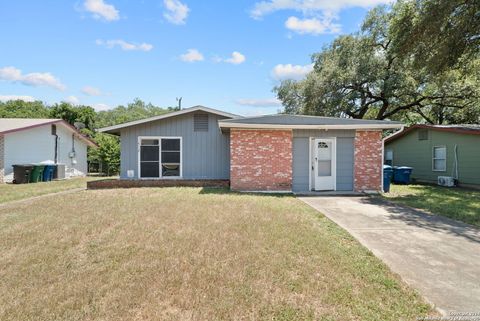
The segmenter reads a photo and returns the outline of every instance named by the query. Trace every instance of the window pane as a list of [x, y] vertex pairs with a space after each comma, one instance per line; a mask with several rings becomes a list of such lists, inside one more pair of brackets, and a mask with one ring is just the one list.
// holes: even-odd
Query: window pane
[[434, 150], [434, 158], [439, 159], [445, 159], [446, 157], [446, 148], [444, 147], [435, 147]]
[[159, 177], [159, 162], [141, 162], [140, 165], [140, 176], [144, 178], [155, 178]]
[[180, 151], [180, 139], [162, 139], [162, 151]]
[[162, 176], [180, 176], [180, 165], [164, 165], [166, 164], [162, 165]]
[[143, 139], [142, 138], [141, 145], [159, 145], [159, 140], [157, 139]]
[[320, 177], [327, 176], [331, 176], [331, 160], [319, 160], [318, 163], [318, 176]]
[[434, 162], [434, 170], [439, 170], [444, 171], [446, 168], [446, 160], [442, 159], [435, 159]]
[[393, 160], [393, 151], [391, 150], [387, 150], [385, 153], [385, 160], [389, 160], [389, 161]]
[[159, 147], [157, 146], [141, 146], [141, 156], [140, 154], [141, 159], [139, 160], [144, 161], [159, 161]]
[[162, 152], [162, 163], [180, 163], [180, 152]]

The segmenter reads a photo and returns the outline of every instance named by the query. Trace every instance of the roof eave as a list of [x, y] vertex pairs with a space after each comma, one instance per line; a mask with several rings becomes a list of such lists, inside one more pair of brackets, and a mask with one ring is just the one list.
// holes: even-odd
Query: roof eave
[[253, 129], [326, 129], [324, 130], [332, 129], [350, 129], [352, 130], [361, 129], [365, 130], [370, 129], [374, 130], [391, 129], [398, 129], [403, 127], [403, 124], [373, 124], [341, 125], [293, 125], [271, 124], [258, 124], [236, 123], [219, 122], [219, 127], [222, 129], [230, 128]]

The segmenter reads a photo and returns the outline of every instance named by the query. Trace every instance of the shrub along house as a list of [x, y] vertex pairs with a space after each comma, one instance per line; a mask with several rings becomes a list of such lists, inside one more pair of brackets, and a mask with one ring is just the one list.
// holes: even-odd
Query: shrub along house
[[412, 178], [421, 182], [434, 183], [438, 182], [442, 184], [445, 179], [451, 177], [456, 179], [460, 185], [480, 188], [480, 125], [470, 124], [472, 125], [414, 125], [385, 139], [385, 162], [391, 165], [413, 167]]
[[297, 192], [320, 191], [381, 191], [383, 155], [382, 130], [402, 128], [402, 124], [397, 122], [347, 119], [310, 116], [274, 115], [255, 117], [242, 117], [202, 106], [196, 106], [190, 108], [158, 116], [104, 128], [98, 131], [121, 136], [121, 179], [145, 180], [158, 179], [172, 179], [195, 180], [204, 179], [229, 180], [232, 190], [251, 191], [290, 191]]

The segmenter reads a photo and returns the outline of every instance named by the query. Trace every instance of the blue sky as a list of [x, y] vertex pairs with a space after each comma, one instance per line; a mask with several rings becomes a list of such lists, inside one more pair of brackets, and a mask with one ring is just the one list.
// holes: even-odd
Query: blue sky
[[250, 115], [274, 113], [280, 108], [271, 89], [283, 78], [301, 79], [310, 69], [310, 55], [318, 51], [337, 35], [356, 31], [369, 8], [386, 0], [291, 0], [239, 1], [161, 0], [52, 0], [8, 1], [0, 1], [0, 95], [1, 100], [21, 96], [24, 100], [36, 99], [51, 103], [62, 101], [91, 105], [99, 110], [129, 103], [136, 97], [159, 106], [175, 106], [177, 97], [183, 97], [183, 107], [199, 104], [243, 115]]

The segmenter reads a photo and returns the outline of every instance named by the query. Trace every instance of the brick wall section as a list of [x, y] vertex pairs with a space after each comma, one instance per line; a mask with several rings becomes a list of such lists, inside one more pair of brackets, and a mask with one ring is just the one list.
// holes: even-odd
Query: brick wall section
[[292, 130], [251, 130], [231, 129], [230, 136], [230, 152], [231, 154], [230, 177], [231, 190], [250, 191], [290, 191], [292, 184]]
[[4, 140], [4, 136], [2, 135], [0, 135], [0, 183], [3, 183], [4, 181], [4, 173], [5, 175], [4, 166], [4, 151], [5, 147]]
[[381, 191], [382, 187], [381, 180], [383, 167], [382, 152], [382, 135], [381, 131], [361, 131], [357, 130], [355, 138], [354, 167], [354, 187], [355, 191]]

